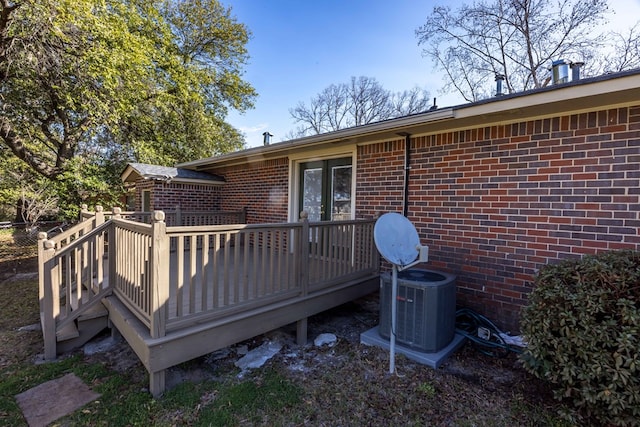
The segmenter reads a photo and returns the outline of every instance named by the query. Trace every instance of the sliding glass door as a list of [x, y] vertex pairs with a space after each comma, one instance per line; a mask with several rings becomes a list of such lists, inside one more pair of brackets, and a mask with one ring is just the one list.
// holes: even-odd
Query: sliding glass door
[[302, 163], [300, 169], [300, 184], [299, 211], [306, 210], [309, 215], [309, 221], [339, 220], [352, 219], [352, 170], [351, 157]]

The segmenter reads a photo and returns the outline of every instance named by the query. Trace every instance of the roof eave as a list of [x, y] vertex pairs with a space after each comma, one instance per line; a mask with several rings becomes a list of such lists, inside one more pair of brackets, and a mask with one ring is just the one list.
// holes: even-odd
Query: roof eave
[[199, 170], [213, 163], [217, 164], [232, 163], [239, 160], [246, 161], [259, 160], [302, 147], [312, 147], [321, 144], [348, 142], [353, 142], [355, 138], [360, 139], [378, 134], [391, 134], [419, 124], [449, 119], [453, 117], [453, 108], [444, 108], [433, 111], [387, 120], [366, 125], [343, 129], [337, 131], [290, 140], [261, 147], [257, 147], [198, 160], [178, 164], [177, 167]]
[[488, 125], [526, 120], [533, 117], [549, 117], [562, 113], [573, 114], [605, 106], [610, 107], [637, 104], [640, 99], [640, 69], [584, 79], [579, 81], [486, 99], [481, 101], [450, 107], [337, 131], [240, 151], [184, 163], [177, 166], [194, 170], [202, 170], [271, 158], [291, 152], [316, 148], [321, 145], [336, 144], [368, 144], [379, 140], [396, 138], [400, 132], [418, 135], [476, 127], [480, 125]]

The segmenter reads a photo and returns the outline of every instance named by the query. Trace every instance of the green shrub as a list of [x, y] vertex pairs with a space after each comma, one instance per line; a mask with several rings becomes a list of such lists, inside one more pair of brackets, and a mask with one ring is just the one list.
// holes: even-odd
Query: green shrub
[[528, 347], [522, 356], [525, 368], [536, 376], [551, 382], [555, 398], [571, 405], [590, 422], [619, 425], [637, 425], [640, 412], [640, 252], [614, 251], [543, 267], [536, 277], [529, 304], [522, 312], [522, 333], [526, 338]]

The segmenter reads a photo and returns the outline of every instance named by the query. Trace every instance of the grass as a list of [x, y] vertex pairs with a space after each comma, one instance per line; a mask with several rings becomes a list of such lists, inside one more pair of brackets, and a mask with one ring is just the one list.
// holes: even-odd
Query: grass
[[[0, 282], [0, 404], [0, 425], [19, 426], [27, 425], [13, 396], [46, 381], [74, 373], [102, 397], [54, 423], [60, 426], [274, 426], [392, 425], [405, 426], [444, 425], [467, 426], [557, 426], [570, 425], [556, 415], [562, 408], [550, 398], [545, 386], [519, 368], [515, 356], [499, 359], [486, 357], [468, 346], [459, 351], [440, 369], [434, 370], [398, 356], [396, 360], [398, 375], [388, 375], [388, 352], [359, 344], [359, 333], [377, 323], [377, 314], [370, 301], [348, 305], [314, 317], [309, 322], [310, 336], [323, 332], [333, 332], [340, 338], [334, 347], [296, 346], [287, 331], [278, 333], [286, 342], [285, 348], [264, 367], [240, 376], [234, 362], [238, 357], [233, 347], [225, 357], [197, 359], [177, 367], [178, 371], [200, 372], [198, 380], [184, 381], [168, 391], [156, 400], [147, 392], [148, 378], [145, 370], [124, 344], [122, 354], [109, 353], [87, 356], [79, 352], [59, 358], [55, 363], [33, 364], [35, 355], [42, 352], [42, 333], [17, 328], [38, 322], [37, 280], [17, 280], [13, 277]], [[6, 247], [14, 244], [3, 232], [0, 236], [0, 253], [10, 254]], [[241, 344], [251, 348], [260, 345], [264, 338], [258, 337]], [[10, 273], [15, 270], [4, 258], [0, 264]], [[19, 265], [30, 266], [30, 262], [21, 261]]]

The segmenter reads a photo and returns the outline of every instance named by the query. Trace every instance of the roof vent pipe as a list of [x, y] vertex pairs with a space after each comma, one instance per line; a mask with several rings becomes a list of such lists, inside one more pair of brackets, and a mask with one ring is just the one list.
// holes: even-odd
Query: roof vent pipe
[[567, 83], [569, 80], [569, 66], [570, 62], [566, 60], [562, 59], [558, 60], [552, 62], [551, 73], [552, 80], [552, 84], [558, 84]]
[[581, 68], [584, 64], [584, 62], [573, 62], [569, 65], [572, 71], [572, 81], [576, 81], [580, 80], [580, 72]]
[[497, 72], [495, 76], [496, 86], [496, 92], [495, 96], [502, 96], [504, 95], [503, 90], [503, 82], [505, 78], [505, 75], [498, 73]]
[[270, 144], [270, 140], [273, 135], [268, 132], [264, 132], [263, 135], [263, 144], [266, 146]]

